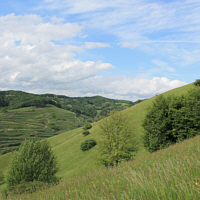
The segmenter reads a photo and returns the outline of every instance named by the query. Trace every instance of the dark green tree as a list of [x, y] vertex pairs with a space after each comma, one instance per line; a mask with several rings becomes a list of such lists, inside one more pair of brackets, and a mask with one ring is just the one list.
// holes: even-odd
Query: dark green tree
[[195, 86], [200, 86], [200, 79], [196, 79], [196, 81], [194, 83]]
[[149, 109], [143, 123], [144, 133], [143, 139], [144, 145], [150, 153], [151, 152], [156, 151], [169, 145], [183, 140], [194, 136], [199, 134], [200, 126], [200, 88], [197, 87], [187, 92], [187, 94], [180, 96], [173, 96], [165, 97], [162, 95], [157, 96], [152, 105]]
[[116, 166], [121, 162], [127, 161], [133, 158], [135, 150], [136, 151], [137, 150], [135, 137], [128, 120], [128, 117], [124, 114], [122, 112], [112, 111], [109, 117], [108, 118], [104, 118], [100, 123], [100, 131], [101, 139], [98, 143], [98, 149], [99, 153], [97, 159], [100, 163], [105, 165], [106, 166]]
[[160, 96], [157, 96], [151, 107], [150, 107], [143, 123], [143, 126], [145, 131], [143, 139], [144, 139], [144, 146], [148, 149], [149, 153], [157, 150], [165, 146], [170, 144], [169, 138], [170, 136], [168, 132], [170, 128], [170, 122], [168, 117], [169, 103], [171, 101], [171, 97], [166, 98], [162, 95], [158, 95]]
[[23, 183], [29, 182], [38, 181], [49, 183], [58, 181], [58, 179], [55, 175], [58, 170], [58, 166], [57, 163], [56, 158], [53, 153], [49, 144], [46, 140], [43, 141], [39, 140], [34, 139], [30, 140], [27, 140], [23, 143], [22, 143], [17, 151], [13, 152], [13, 154], [9, 170], [8, 171], [6, 179], [7, 182], [9, 187]]

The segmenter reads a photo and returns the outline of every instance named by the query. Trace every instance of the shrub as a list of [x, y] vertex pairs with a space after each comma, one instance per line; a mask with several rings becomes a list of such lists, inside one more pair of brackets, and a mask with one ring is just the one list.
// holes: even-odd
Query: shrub
[[87, 139], [89, 140], [85, 140], [82, 144], [81, 142], [81, 147], [80, 147], [82, 151], [85, 151], [90, 149], [96, 145], [96, 141], [93, 139]]
[[88, 130], [92, 128], [92, 125], [90, 124], [86, 124], [83, 128], [84, 130]]
[[9, 187], [24, 183], [36, 181], [40, 181], [48, 183], [52, 182], [56, 182], [59, 180], [58, 179], [55, 175], [58, 170], [56, 158], [54, 155], [48, 142], [46, 141], [37, 140], [34, 138], [35, 139], [25, 141], [25, 142], [21, 144], [18, 150], [14, 152], [12, 158], [11, 162], [10, 167], [7, 174], [6, 181]]
[[195, 86], [200, 86], [200, 79], [196, 79], [196, 81], [194, 83]]
[[85, 132], [84, 130], [82, 134], [85, 136], [89, 135], [91, 133], [87, 130], [85, 130]]

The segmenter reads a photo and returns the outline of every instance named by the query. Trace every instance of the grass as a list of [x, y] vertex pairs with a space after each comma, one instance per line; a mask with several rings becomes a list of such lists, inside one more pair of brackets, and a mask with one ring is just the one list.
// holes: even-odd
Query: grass
[[[194, 193], [190, 192], [188, 198], [191, 199], [191, 195], [194, 195], [194, 200], [199, 191], [199, 146], [199, 137], [187, 141], [189, 142], [182, 143], [161, 151], [154, 154], [149, 154], [143, 147], [141, 140], [141, 136], [143, 132], [142, 123], [148, 109], [155, 97], [144, 101], [123, 111], [123, 112], [127, 113], [133, 131], [137, 136], [139, 143], [139, 150], [133, 162], [122, 164], [117, 168], [106, 169], [106, 168], [96, 165], [94, 159], [97, 152], [95, 147], [88, 151], [84, 152], [80, 151], [80, 144], [86, 139], [94, 139], [98, 140], [99, 136], [98, 132], [99, 132], [98, 122], [91, 124], [94, 126], [90, 130], [91, 134], [86, 137], [82, 135], [83, 129], [81, 128], [76, 129], [48, 138], [58, 159], [60, 167], [59, 176], [63, 177], [61, 184], [45, 191], [33, 194], [30, 198], [41, 199], [115, 199], [135, 199], [145, 199], [149, 195], [149, 199], [172, 199], [176, 196], [166, 196], [168, 192], [175, 195], [174, 187], [177, 192], [181, 191], [180, 187], [194, 191]], [[10, 153], [0, 157], [0, 169], [5, 175], [11, 154]], [[189, 85], [175, 89], [164, 94], [165, 95], [173, 94], [176, 95], [181, 95], [194, 86], [190, 83]], [[187, 172], [187, 169], [182, 171], [183, 166], [187, 166], [192, 169], [191, 173]], [[182, 177], [187, 176], [182, 180], [186, 181], [180, 184], [181, 178], [176, 170], [179, 170]], [[181, 199], [180, 195], [185, 192], [180, 192], [175, 199]], [[177, 158], [183, 158], [187, 155], [189, 160], [179, 159]], [[191, 154], [187, 154], [187, 149], [192, 149]], [[152, 182], [155, 178], [156, 183], [153, 188]], [[157, 198], [153, 198], [157, 188]], [[181, 152], [180, 148], [180, 144], [184, 144]], [[28, 194], [25, 198], [29, 199]], [[122, 180], [118, 178], [123, 177]], [[5, 186], [2, 184], [1, 188]], [[134, 194], [137, 196], [130, 196]], [[22, 196], [19, 197], [23, 200]], [[189, 179], [190, 175], [192, 179]], [[145, 197], [141, 195], [147, 195]]]
[[7, 199], [46, 199], [51, 200], [55, 199], [62, 200], [69, 199], [92, 200], [97, 199], [101, 200], [112, 199], [114, 200], [119, 199], [160, 199], [164, 200], [175, 199], [191, 199], [195, 200], [199, 199], [200, 195], [200, 136], [196, 137], [172, 146], [168, 148], [149, 155], [137, 160], [125, 163], [113, 168], [94, 170], [76, 178], [67, 179], [58, 185], [38, 191], [32, 194], [12, 195], [10, 194]]

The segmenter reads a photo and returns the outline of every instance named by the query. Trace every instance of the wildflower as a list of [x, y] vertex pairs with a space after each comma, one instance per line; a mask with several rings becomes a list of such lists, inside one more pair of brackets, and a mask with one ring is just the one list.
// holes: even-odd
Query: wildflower
[[195, 184], [198, 185], [197, 181]]

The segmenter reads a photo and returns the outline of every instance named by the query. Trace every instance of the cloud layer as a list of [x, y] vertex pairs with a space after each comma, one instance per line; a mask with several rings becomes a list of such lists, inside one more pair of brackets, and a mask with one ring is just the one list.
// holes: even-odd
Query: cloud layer
[[[112, 34], [117, 38], [116, 42], [120, 47], [133, 49], [138, 48], [146, 53], [163, 55], [167, 52], [170, 59], [182, 65], [193, 64], [200, 61], [199, 57], [200, 49], [198, 46], [193, 50], [192, 48], [187, 49], [181, 44], [168, 43], [172, 40], [178, 42], [182, 41], [190, 43], [199, 40], [199, 34], [200, 28], [198, 19], [199, 15], [198, 1], [192, 0], [182, 2], [180, 9], [174, 9], [181, 4], [179, 0], [171, 3], [152, 3], [154, 2], [120, 0], [116, 1], [96, 1], [88, 0], [85, 2], [76, 0], [72, 1], [66, 1], [62, 0], [56, 1], [46, 0], [37, 9], [57, 10], [64, 16], [74, 16], [77, 22], [68, 21], [60, 16], [58, 17], [42, 17], [37, 14], [31, 14], [21, 15], [9, 14], [4, 16], [0, 16], [0, 70], [1, 74], [0, 85], [0, 90], [15, 89], [38, 93], [44, 93], [49, 92], [71, 96], [84, 96], [101, 95], [112, 98], [125, 99], [136, 101], [139, 98], [146, 98], [186, 84], [186, 82], [167, 78], [164, 73], [177, 73], [177, 69], [161, 59], [151, 59], [149, 70], [141, 75], [132, 76], [118, 75], [104, 75], [116, 68], [113, 64], [100, 61], [93, 61], [89, 60], [85, 61], [78, 59], [78, 55], [93, 49], [106, 48], [111, 48], [112, 44], [100, 41], [96, 42], [90, 41], [85, 34], [91, 30], [101, 31], [105, 34]], [[82, 37], [87, 39], [82, 42], [72, 45], [73, 41], [80, 41]], [[164, 30], [172, 30], [170, 35], [165, 35]], [[155, 76], [158, 72], [164, 76]], [[142, 70], [144, 67], [136, 66]], [[158, 38], [157, 33], [161, 33]]]

